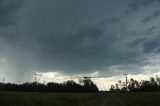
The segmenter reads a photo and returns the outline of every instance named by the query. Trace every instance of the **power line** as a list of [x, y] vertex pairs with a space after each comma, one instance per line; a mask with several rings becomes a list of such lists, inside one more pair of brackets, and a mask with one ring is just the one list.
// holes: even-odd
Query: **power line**
[[3, 85], [5, 83], [4, 76], [3, 78]]

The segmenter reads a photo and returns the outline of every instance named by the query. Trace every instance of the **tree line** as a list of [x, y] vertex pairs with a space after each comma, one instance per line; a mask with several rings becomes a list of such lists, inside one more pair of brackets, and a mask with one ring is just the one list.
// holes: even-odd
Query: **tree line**
[[90, 78], [84, 78], [79, 80], [79, 83], [74, 82], [73, 80], [69, 80], [63, 83], [48, 82], [47, 84], [40, 83], [34, 82], [27, 82], [22, 84], [6, 83], [0, 83], [0, 91], [15, 91], [32, 92], [97, 92], [99, 91], [97, 86], [96, 84], [92, 82]]
[[[59, 83], [53, 82], [49, 82], [46, 84], [35, 82], [27, 82], [22, 84], [8, 83], [0, 83], [0, 91], [15, 91], [32, 92], [97, 92], [99, 91], [97, 85], [94, 83], [93, 83], [91, 79], [87, 77], [82, 78], [84, 79], [79, 79], [79, 83], [74, 82], [76, 81], [71, 80], [65, 81], [67, 82]], [[152, 77], [148, 80], [144, 80], [138, 81], [132, 78], [129, 79], [131, 80], [127, 80], [127, 85], [126, 82], [122, 82], [120, 79], [115, 85], [111, 85], [110, 89], [108, 89], [112, 92], [127, 92], [125, 91], [134, 92], [145, 92], [160, 91], [160, 77], [156, 76], [157, 77]]]
[[129, 79], [131, 80], [127, 80], [127, 85], [126, 82], [122, 82], [120, 79], [115, 85], [111, 85], [110, 90], [110, 91], [115, 92], [121, 92], [125, 91], [136, 92], [149, 92], [156, 91], [160, 91], [160, 77], [156, 76], [157, 77], [152, 77], [148, 80], [144, 80], [138, 81], [132, 78]]

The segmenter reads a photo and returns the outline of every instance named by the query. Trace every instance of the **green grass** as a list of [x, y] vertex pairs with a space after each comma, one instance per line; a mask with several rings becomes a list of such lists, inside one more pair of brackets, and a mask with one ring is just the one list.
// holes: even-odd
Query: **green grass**
[[[119, 94], [111, 93], [41, 93], [23, 92], [0, 92], [0, 106], [101, 106], [101, 105], [104, 101], [105, 100], [111, 100], [107, 102], [108, 104], [114, 103], [114, 101], [113, 101], [108, 98], [113, 98], [113, 96], [118, 104], [118, 105], [125, 106], [160, 106], [160, 92], [144, 93], [143, 92], [139, 93], [117, 93]], [[107, 106], [107, 104], [105, 105]]]
[[116, 95], [116, 96], [118, 100], [122, 106], [160, 106], [160, 92], [139, 92], [135, 93], [123, 93]]
[[0, 95], [0, 106], [98, 106], [105, 98], [105, 96], [98, 93], [36, 93], [18, 92], [1, 92]]

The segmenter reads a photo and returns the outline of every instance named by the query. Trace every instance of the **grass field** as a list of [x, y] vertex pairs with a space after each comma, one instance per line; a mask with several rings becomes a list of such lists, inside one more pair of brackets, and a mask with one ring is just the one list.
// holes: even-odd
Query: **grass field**
[[160, 92], [150, 92], [146, 93], [148, 92], [142, 93], [144, 92], [141, 92], [137, 93], [122, 93], [117, 95], [116, 97], [119, 102], [121, 105], [122, 106], [160, 106]]
[[0, 92], [0, 106], [160, 106], [160, 92], [146, 93], [121, 93], [117, 94], [111, 93], [107, 94], [109, 93], [40, 93], [14, 92]]
[[86, 93], [88, 94], [82, 93], [38, 93], [16, 92], [1, 92], [0, 95], [0, 106], [99, 106], [100, 103], [105, 99], [105, 95], [103, 95], [96, 93]]

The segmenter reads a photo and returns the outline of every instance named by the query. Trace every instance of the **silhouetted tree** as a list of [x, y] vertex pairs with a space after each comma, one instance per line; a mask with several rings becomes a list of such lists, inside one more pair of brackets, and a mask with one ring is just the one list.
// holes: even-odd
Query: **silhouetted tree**
[[97, 85], [93, 83], [90, 78], [84, 77], [84, 79], [82, 81], [83, 87], [82, 87], [85, 93], [86, 92], [98, 92], [98, 87], [96, 86]]
[[75, 82], [72, 80], [67, 81], [63, 83], [58, 83], [50, 82], [45, 85], [45, 84], [34, 82], [28, 82], [21, 84], [8, 83], [2, 84], [4, 83], [0, 83], [0, 91], [4, 90], [7, 91], [17, 91], [32, 92], [36, 92], [34, 91], [39, 92], [97, 92], [98, 90], [97, 86], [89, 79], [84, 78], [83, 80], [82, 78], [82, 83], [84, 84], [79, 84]]
[[115, 87], [116, 86], [112, 85], [111, 84], [110, 91], [115, 91]]
[[137, 91], [139, 89], [139, 85], [138, 81], [133, 79], [132, 77], [129, 82], [129, 83], [128, 87], [129, 91]]
[[[139, 83], [138, 81], [133, 79], [132, 77], [130, 80], [129, 82], [128, 80], [129, 83], [127, 87], [126, 86], [126, 85], [123, 81], [122, 85], [121, 83], [122, 82], [118, 81], [120, 86], [120, 83], [122, 86], [123, 87], [119, 90], [115, 90], [119, 88], [117, 83], [114, 87], [113, 84], [110, 89], [110, 91], [129, 91], [127, 90], [132, 91], [130, 92], [140, 91], [144, 92], [147, 91], [145, 92], [151, 91], [149, 92], [154, 91], [160, 91], [160, 79], [157, 75], [154, 79], [154, 77], [149, 78], [151, 79], [147, 81], [148, 80], [141, 80]], [[128, 90], [127, 89], [128, 87]]]
[[115, 83], [115, 87], [114, 91], [119, 92], [117, 91], [121, 91], [120, 90], [118, 82], [116, 85]]

